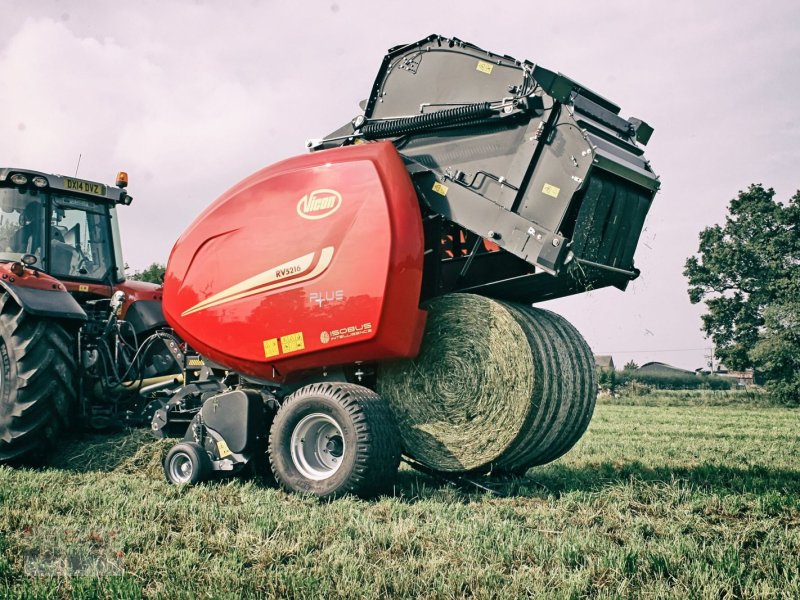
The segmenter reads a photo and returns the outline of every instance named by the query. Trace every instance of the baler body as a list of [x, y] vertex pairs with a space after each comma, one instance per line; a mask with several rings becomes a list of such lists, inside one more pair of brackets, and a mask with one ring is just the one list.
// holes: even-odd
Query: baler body
[[433, 37], [388, 51], [364, 106], [364, 113], [329, 136], [308, 145], [314, 152], [265, 168], [228, 191], [201, 214], [177, 242], [170, 258], [165, 279], [164, 310], [167, 320], [197, 352], [227, 368], [261, 379], [283, 382], [320, 369], [416, 356], [425, 322], [424, 301], [449, 293], [462, 292], [527, 304], [609, 286], [623, 288], [639, 274], [632, 260], [647, 212], [660, 183], [643, 154], [652, 129], [640, 119], [622, 119], [617, 105], [566, 77], [528, 62], [487, 52], [460, 40]]
[[181, 337], [205, 357], [249, 376], [283, 382], [289, 374], [298, 376], [306, 369], [412, 356], [418, 351], [426, 315], [418, 308], [422, 275], [423, 249], [422, 223], [417, 197], [403, 162], [389, 141], [340, 148], [289, 159], [260, 171], [235, 186], [206, 209], [177, 241], [170, 258], [165, 281], [164, 313]]

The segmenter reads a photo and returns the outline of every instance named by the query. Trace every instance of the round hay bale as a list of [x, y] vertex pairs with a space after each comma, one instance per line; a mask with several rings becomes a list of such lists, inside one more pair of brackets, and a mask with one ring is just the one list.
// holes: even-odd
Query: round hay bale
[[378, 392], [389, 401], [399, 425], [406, 453], [431, 468], [446, 472], [462, 472], [495, 469], [508, 472], [522, 472], [533, 466], [554, 460], [572, 447], [585, 430], [593, 412], [596, 389], [593, 357], [583, 338], [565, 319], [548, 311], [467, 294], [452, 294], [433, 300], [428, 307], [428, 323], [420, 352], [416, 359], [382, 364], [378, 379]]
[[519, 434], [531, 409], [531, 391], [534, 377], [531, 351], [521, 327], [507, 308], [499, 302], [484, 297], [466, 294], [452, 294], [435, 299], [429, 304], [426, 330], [419, 355], [413, 360], [396, 361], [382, 365], [378, 377], [378, 392], [389, 402], [398, 423], [406, 452], [414, 458], [434, 469], [447, 472], [463, 472], [483, 468], [495, 461], [507, 451]]
[[494, 464], [498, 469], [513, 472], [523, 472], [531, 467], [553, 461], [568, 451], [580, 438], [587, 428], [594, 410], [597, 388], [593, 354], [580, 333], [564, 318], [547, 310], [507, 303], [507, 307], [515, 316], [523, 328], [530, 345], [540, 386], [533, 390], [533, 400], [538, 407], [531, 414], [532, 419], [525, 427], [513, 447]]

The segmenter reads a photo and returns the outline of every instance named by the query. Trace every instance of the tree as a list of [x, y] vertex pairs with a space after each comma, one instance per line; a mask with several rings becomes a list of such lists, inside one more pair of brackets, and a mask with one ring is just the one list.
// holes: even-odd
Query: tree
[[686, 260], [684, 274], [689, 280], [689, 296], [692, 303], [705, 302], [708, 312], [703, 317], [703, 330], [714, 342], [717, 354], [728, 368], [736, 370], [753, 367], [764, 376], [772, 393], [783, 402], [800, 402], [800, 302], [800, 191], [784, 204], [775, 200], [775, 191], [755, 183], [731, 201], [724, 226], [716, 225], [701, 231], [698, 255]]
[[638, 370], [639, 366], [635, 361], [631, 360], [630, 359], [623, 367], [623, 371], [633, 371]]
[[143, 271], [135, 271], [129, 278], [129, 279], [154, 283], [162, 284], [166, 267], [162, 264], [158, 263], [153, 263]]

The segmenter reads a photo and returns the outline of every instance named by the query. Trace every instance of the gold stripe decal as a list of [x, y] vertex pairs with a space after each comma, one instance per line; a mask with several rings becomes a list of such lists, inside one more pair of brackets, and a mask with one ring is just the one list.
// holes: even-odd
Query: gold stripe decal
[[262, 293], [311, 279], [323, 273], [331, 263], [334, 252], [333, 246], [321, 249], [316, 264], [314, 260], [317, 253], [313, 252], [264, 271], [209, 297], [183, 312], [180, 316], [184, 316], [239, 299]]

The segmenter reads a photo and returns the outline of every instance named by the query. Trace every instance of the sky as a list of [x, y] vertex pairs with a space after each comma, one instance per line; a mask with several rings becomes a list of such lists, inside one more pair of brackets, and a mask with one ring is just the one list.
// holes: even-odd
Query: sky
[[787, 199], [800, 188], [800, 120], [796, 108], [800, 87], [800, 3], [787, 0], [769, 2], [612, 0], [559, 2], [442, 2], [339, 0], [297, 2], [169, 0], [139, 2], [0, 0], [0, 164], [68, 175], [85, 178], [112, 184], [117, 170], [128, 171], [133, 205], [120, 210], [125, 260], [133, 270], [166, 261], [174, 241], [202, 209], [239, 180], [272, 162], [305, 152], [305, 139], [324, 136], [359, 114], [358, 102], [367, 97], [386, 49], [436, 34], [463, 39], [487, 50], [527, 60], [565, 74], [622, 106], [622, 117], [641, 117], [656, 129], [645, 152], [663, 183], [649, 214], [635, 259], [643, 274], [624, 291], [605, 289], [543, 304], [576, 324], [596, 354], [611, 354], [615, 363], [661, 361], [691, 370], [705, 366], [711, 345], [700, 330], [703, 305], [690, 305], [682, 269], [687, 257], [697, 252], [699, 231], [724, 220], [729, 200], [753, 182], [774, 188], [779, 199]]

